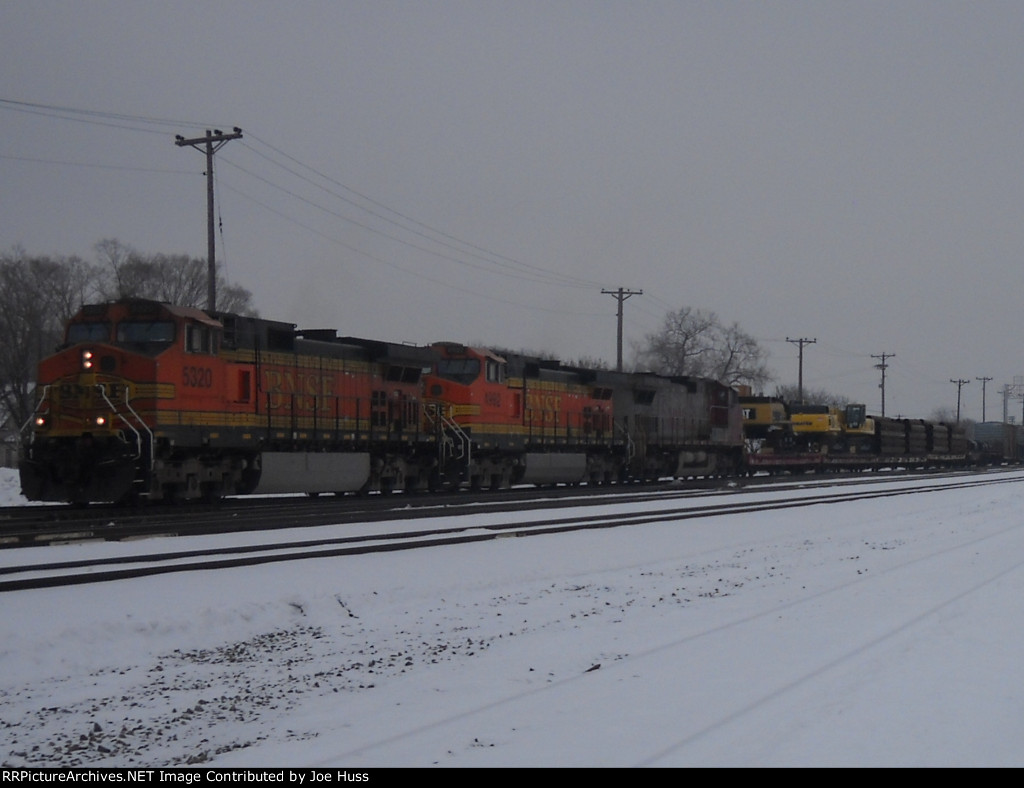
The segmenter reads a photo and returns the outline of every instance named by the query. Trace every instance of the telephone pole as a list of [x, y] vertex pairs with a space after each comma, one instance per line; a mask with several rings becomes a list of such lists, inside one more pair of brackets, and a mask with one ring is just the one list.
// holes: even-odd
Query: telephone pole
[[179, 147], [190, 146], [201, 151], [205, 150], [206, 160], [207, 196], [208, 252], [208, 284], [207, 309], [213, 312], [216, 308], [216, 275], [215, 252], [214, 207], [213, 154], [228, 141], [242, 137], [242, 130], [235, 126], [232, 134], [226, 134], [219, 130], [207, 130], [205, 137], [188, 139], [176, 134], [176, 143]]
[[614, 296], [618, 302], [617, 317], [617, 371], [621, 372], [623, 365], [622, 353], [623, 333], [623, 302], [629, 297], [633, 295], [643, 295], [643, 290], [634, 291], [625, 289], [621, 287], [616, 290], [601, 290], [602, 294], [608, 294]]
[[797, 344], [799, 348], [799, 361], [798, 384], [798, 393], [799, 403], [803, 405], [803, 348], [805, 344], [814, 344], [818, 340], [805, 338], [791, 339], [787, 337], [786, 341], [790, 343]]
[[969, 384], [970, 380], [960, 379], [955, 380], [950, 378], [950, 382], [958, 385], [957, 412], [957, 423], [960, 423], [961, 403], [961, 398], [960, 393], [963, 385]]
[[885, 418], [885, 380], [886, 374], [885, 372], [887, 368], [886, 359], [893, 358], [896, 354], [883, 353], [879, 354], [872, 354], [871, 357], [880, 360], [879, 364], [875, 365], [875, 368], [881, 370], [881, 381], [880, 385], [881, 393], [881, 416]]
[[986, 383], [993, 379], [990, 377], [976, 377], [976, 381], [977, 380], [982, 382], [983, 395], [982, 412], [982, 422], [986, 422]]

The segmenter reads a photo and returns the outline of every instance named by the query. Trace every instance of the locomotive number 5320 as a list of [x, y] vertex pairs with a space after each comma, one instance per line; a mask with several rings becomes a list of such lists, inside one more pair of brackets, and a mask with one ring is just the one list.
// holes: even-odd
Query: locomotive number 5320
[[212, 386], [212, 369], [208, 368], [192, 366], [187, 366], [183, 368], [183, 383], [186, 387], [209, 388]]

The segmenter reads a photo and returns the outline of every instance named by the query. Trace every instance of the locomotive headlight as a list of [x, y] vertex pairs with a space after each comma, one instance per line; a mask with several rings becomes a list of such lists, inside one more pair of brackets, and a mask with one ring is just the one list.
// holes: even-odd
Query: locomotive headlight
[[101, 427], [106, 425], [107, 421], [106, 417], [101, 415], [96, 417], [94, 421], [96, 425]]
[[93, 364], [93, 352], [90, 350], [82, 350], [81, 360], [82, 368], [87, 370], [92, 368]]
[[42, 428], [47, 426], [47, 418], [42, 415], [37, 415], [34, 420], [34, 425], [38, 428]]

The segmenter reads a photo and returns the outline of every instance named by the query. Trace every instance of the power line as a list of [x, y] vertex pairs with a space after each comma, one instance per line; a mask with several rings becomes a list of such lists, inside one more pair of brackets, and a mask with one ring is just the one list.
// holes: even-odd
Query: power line
[[[399, 222], [372, 210], [317, 183], [272, 159], [251, 146], [243, 144], [249, 150], [292, 175], [341, 200], [369, 214], [403, 229], [448, 247], [462, 254], [470, 254], [491, 263], [528, 269], [534, 273], [560, 280], [564, 284], [579, 287], [601, 286], [597, 282], [548, 270], [492, 251], [456, 237], [444, 231], [421, 222], [362, 193], [304, 163], [256, 136], [250, 133], [252, 139], [327, 182], [338, 187], [372, 205], [390, 213], [432, 235], [426, 235], [422, 232], [403, 225]], [[458, 244], [466, 249], [453, 247], [451, 243]], [[433, 235], [446, 240], [440, 240]]]
[[361, 249], [325, 233], [286, 214], [227, 184], [223, 184], [223, 188], [255, 203], [265, 210], [278, 216], [327, 241], [372, 261], [439, 286], [449, 291], [459, 292], [475, 297], [534, 311], [560, 315], [596, 316], [600, 314], [596, 312], [567, 312], [564, 307], [552, 308], [541, 307], [532, 302], [526, 304], [497, 297], [493, 292], [482, 292], [462, 287], [457, 284], [432, 277]]
[[171, 174], [194, 175], [194, 171], [188, 170], [179, 170], [139, 167], [122, 165], [100, 164], [50, 159], [28, 157], [0, 154], [0, 159], [67, 166], [125, 171], [145, 172], [161, 174]]
[[[376, 228], [364, 222], [354, 219], [305, 197], [270, 180], [250, 171], [229, 159], [224, 159], [225, 163], [270, 186], [308, 205], [336, 218], [366, 230], [381, 237], [389, 239], [413, 249], [465, 266], [490, 273], [526, 281], [536, 281], [553, 286], [579, 286], [570, 282], [539, 278], [535, 276], [522, 273], [514, 273], [506, 271], [496, 271], [483, 265], [464, 260], [404, 239]], [[332, 195], [364, 210], [358, 205], [343, 197], [332, 193]], [[421, 233], [417, 233], [428, 240], [439, 242]], [[444, 244], [454, 251], [461, 251], [450, 245]], [[258, 201], [253, 200], [263, 207], [267, 207]], [[547, 274], [552, 277], [558, 274]], [[488, 259], [483, 262], [493, 262]], [[236, 188], [232, 191], [240, 192]], [[277, 211], [272, 212], [284, 215]], [[397, 225], [404, 230], [408, 229]], [[306, 229], [310, 229], [301, 224]]]
[[0, 98], [0, 108], [4, 109], [66, 120], [151, 133], [165, 133], [154, 129], [140, 128], [134, 125], [129, 126], [113, 122], [118, 121], [149, 125], [198, 127], [207, 126], [215, 127], [221, 124], [154, 117], [85, 109], [72, 107]]
[[[370, 215], [439, 244], [461, 254], [469, 254], [489, 264], [514, 270], [518, 268], [520, 278], [532, 277], [547, 284], [583, 288], [602, 286], [599, 282], [554, 271], [493, 252], [421, 222], [363, 193], [351, 188], [247, 131], [248, 136], [281, 157], [308, 171], [317, 177], [399, 218], [405, 224], [371, 209], [320, 184], [243, 142], [244, 147], [294, 176]], [[144, 126], [204, 126], [215, 129], [218, 124], [88, 109], [38, 102], [0, 99], [0, 109], [29, 113], [66, 121], [89, 123], [151, 133], [164, 133]], [[319, 205], [227, 160], [229, 164], [266, 183], [333, 215], [376, 233], [435, 255], [440, 253], [407, 242]], [[445, 258], [464, 265], [473, 264], [441, 254]], [[517, 276], [506, 271], [506, 276]]]

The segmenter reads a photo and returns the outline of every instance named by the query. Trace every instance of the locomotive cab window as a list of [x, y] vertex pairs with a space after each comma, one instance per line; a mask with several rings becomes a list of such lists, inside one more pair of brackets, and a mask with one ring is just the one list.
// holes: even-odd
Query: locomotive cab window
[[486, 378], [488, 382], [492, 382], [501, 383], [505, 381], [505, 364], [493, 359], [487, 359], [486, 364]]
[[209, 327], [196, 324], [188, 324], [186, 327], [186, 351], [190, 353], [212, 353], [216, 351], [216, 338], [215, 334]]

